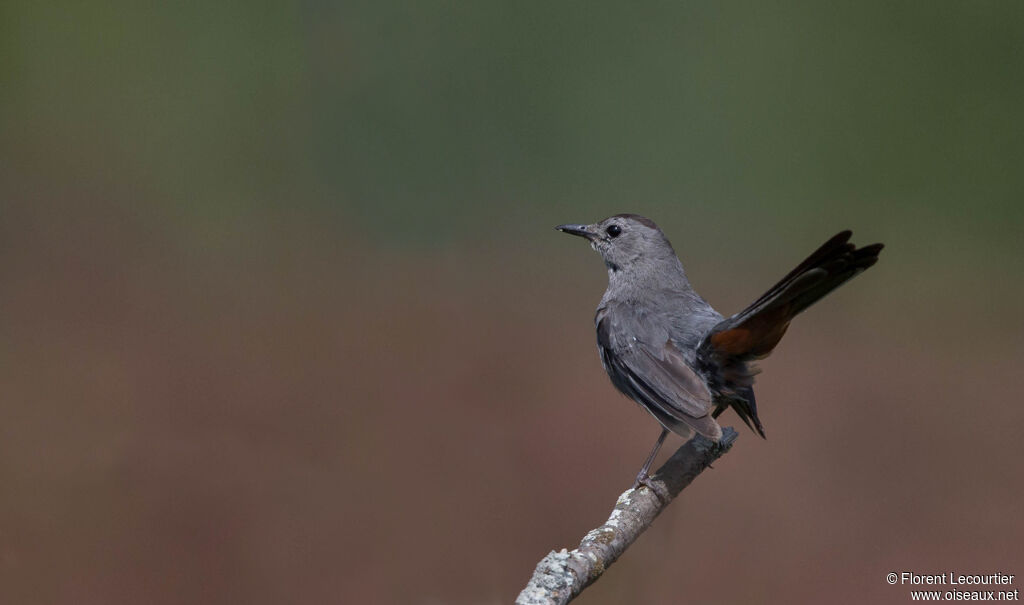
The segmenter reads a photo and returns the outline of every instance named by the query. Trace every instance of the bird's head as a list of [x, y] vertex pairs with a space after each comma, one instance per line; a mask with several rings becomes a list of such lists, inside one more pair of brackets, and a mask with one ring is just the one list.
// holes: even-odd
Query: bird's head
[[618, 214], [593, 224], [566, 224], [556, 227], [559, 231], [586, 238], [594, 249], [600, 253], [606, 265], [611, 272], [634, 271], [645, 264], [654, 264], [663, 259], [675, 259], [675, 253], [670, 243], [655, 223], [648, 218], [634, 214]]

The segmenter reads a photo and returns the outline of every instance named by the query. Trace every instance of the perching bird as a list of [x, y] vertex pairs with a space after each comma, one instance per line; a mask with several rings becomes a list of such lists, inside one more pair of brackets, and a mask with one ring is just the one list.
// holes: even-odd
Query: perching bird
[[724, 320], [691, 286], [670, 242], [652, 220], [635, 214], [619, 214], [590, 225], [570, 224], [557, 226], [557, 230], [586, 238], [601, 255], [608, 270], [609, 284], [596, 312], [597, 342], [602, 363], [616, 388], [645, 408], [664, 427], [634, 486], [647, 482], [649, 469], [669, 430], [687, 439], [695, 432], [718, 442], [723, 433], [715, 418], [730, 406], [745, 423], [764, 438], [764, 430], [758, 415], [752, 386], [755, 370], [750, 362], [768, 356], [781, 339], [793, 317], [877, 261], [882, 243], [857, 248], [849, 242], [850, 230], [835, 235], [744, 310]]

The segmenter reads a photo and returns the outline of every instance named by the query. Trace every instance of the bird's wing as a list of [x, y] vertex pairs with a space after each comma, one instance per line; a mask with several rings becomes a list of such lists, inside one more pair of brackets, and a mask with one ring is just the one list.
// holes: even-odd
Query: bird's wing
[[598, 340], [603, 364], [617, 387], [652, 413], [662, 425], [680, 434], [689, 435], [691, 429], [717, 442], [721, 437], [721, 428], [711, 415], [712, 397], [705, 382], [686, 362], [682, 354], [668, 338], [655, 346], [634, 337], [628, 337], [628, 342], [617, 342], [616, 334], [622, 333], [613, 330], [612, 319], [606, 316], [598, 320]]

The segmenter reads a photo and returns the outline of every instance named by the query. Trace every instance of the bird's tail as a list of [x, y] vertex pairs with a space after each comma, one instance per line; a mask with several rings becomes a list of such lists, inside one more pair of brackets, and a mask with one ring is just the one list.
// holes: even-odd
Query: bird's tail
[[[721, 392], [735, 394], [742, 405], [732, 405], [746, 422], [748, 416], [763, 435], [750, 388], [754, 371], [746, 362], [767, 357], [780, 341], [794, 317], [856, 275], [875, 264], [883, 245], [877, 244], [857, 248], [850, 242], [851, 231], [843, 231], [830, 239], [747, 308], [715, 326], [699, 345], [698, 358], [703, 362], [715, 367], [721, 384], [717, 385]], [[745, 401], [749, 392], [749, 403]]]
[[859, 248], [848, 242], [852, 232], [843, 231], [830, 239], [746, 309], [722, 322], [712, 330], [705, 342], [719, 355], [735, 356], [747, 360], [763, 358], [771, 352], [784, 334], [792, 318], [856, 275], [874, 264], [883, 245], [875, 244]]

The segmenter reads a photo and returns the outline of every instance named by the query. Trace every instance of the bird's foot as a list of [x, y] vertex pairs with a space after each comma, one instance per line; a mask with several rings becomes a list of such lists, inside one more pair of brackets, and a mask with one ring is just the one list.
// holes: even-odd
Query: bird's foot
[[637, 476], [631, 489], [635, 490], [642, 486], [647, 488], [658, 497], [662, 504], [667, 504], [670, 498], [668, 493], [663, 484], [653, 481], [652, 478], [645, 472], [641, 472]]

